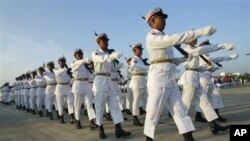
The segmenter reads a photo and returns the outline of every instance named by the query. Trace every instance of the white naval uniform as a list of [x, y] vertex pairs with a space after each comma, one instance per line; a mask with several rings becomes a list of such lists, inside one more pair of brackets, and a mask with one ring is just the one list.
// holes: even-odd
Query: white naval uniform
[[[200, 85], [200, 83], [199, 78], [200, 80], [199, 72], [197, 71], [202, 71], [205, 69], [199, 66], [199, 59], [201, 59], [197, 56], [188, 61], [187, 60], [184, 64], [184, 67], [186, 70], [182, 75], [179, 81], [179, 84], [183, 85], [183, 89], [182, 98], [183, 102], [187, 109], [189, 109], [192, 101], [192, 99], [195, 95], [195, 99], [197, 103], [198, 102], [200, 107], [206, 118], [208, 122], [212, 121], [218, 118], [218, 117], [209, 101], [205, 92]], [[199, 48], [191, 49], [194, 48], [188, 45], [187, 46], [185, 49], [186, 52], [191, 53], [205, 48]], [[199, 69], [197, 70], [190, 70], [188, 69]]]
[[[148, 92], [148, 98], [147, 102], [146, 111], [147, 111], [146, 116], [144, 128], [144, 134], [149, 137], [154, 138], [155, 128], [158, 123], [161, 112], [162, 114], [163, 107], [167, 106], [168, 110], [171, 114], [176, 124], [180, 134], [183, 134], [195, 130], [194, 126], [191, 119], [187, 114], [187, 110], [184, 105], [181, 99], [180, 91], [175, 79], [176, 71], [176, 65], [172, 63], [168, 62], [161, 63], [151, 64], [149, 68], [148, 75], [148, 80], [147, 84]], [[180, 44], [184, 42], [193, 38], [198, 38], [200, 35], [196, 31], [192, 31], [186, 32], [182, 34], [177, 34], [170, 36], [166, 35], [162, 32], [155, 29], [152, 29], [147, 35], [146, 39], [146, 43], [149, 55], [150, 60], [152, 61], [164, 59], [175, 59], [174, 56], [173, 45]]]
[[37, 91], [37, 107], [38, 111], [41, 111], [42, 110], [42, 106], [45, 105], [45, 96], [46, 82], [43, 76], [39, 74], [37, 75], [35, 80], [36, 80], [38, 86]]
[[[107, 52], [102, 51], [104, 50], [98, 49], [92, 53], [92, 59], [94, 63], [94, 68], [97, 75], [95, 76], [92, 90], [93, 90], [95, 98], [96, 116], [96, 121], [99, 126], [103, 125], [103, 115], [106, 101], [108, 105], [113, 119], [114, 124], [116, 124], [120, 123], [124, 121], [123, 116], [120, 109], [119, 108], [116, 91], [110, 76], [110, 74], [113, 70], [114, 69], [114, 65], [112, 61], [119, 58], [113, 54], [110, 54]], [[98, 73], [104, 73], [107, 75], [98, 75]]]
[[133, 116], [139, 116], [140, 112], [139, 111], [140, 104], [139, 106], [140, 100], [142, 103], [142, 100], [143, 96], [147, 95], [146, 76], [147, 76], [148, 66], [146, 66], [140, 57], [134, 56], [131, 60], [130, 72], [132, 75], [131, 80], [129, 86], [132, 90], [133, 94], [133, 99], [132, 112]]
[[29, 84], [31, 88], [30, 91], [30, 97], [29, 101], [30, 109], [35, 110], [36, 103], [37, 91], [38, 86], [36, 80], [35, 79], [31, 79], [30, 81], [29, 79]]
[[8, 100], [10, 93], [10, 91], [9, 86], [4, 86], [3, 89], [3, 102], [10, 102]]
[[21, 82], [20, 80], [20, 84], [19, 97], [19, 102], [21, 106], [22, 104], [22, 108], [24, 105], [24, 97], [23, 93], [24, 89], [24, 85], [23, 84], [24, 80], [22, 80]]
[[88, 82], [91, 78], [91, 74], [87, 68], [85, 67], [85, 63], [88, 63], [88, 61], [83, 59], [84, 60], [76, 60], [71, 66], [72, 70], [71, 70], [73, 74], [74, 80], [72, 88], [72, 92], [74, 95], [74, 100], [75, 116], [76, 120], [80, 120], [80, 112], [82, 104], [85, 103], [86, 108], [88, 113], [89, 120], [96, 118], [95, 112], [92, 105], [93, 97], [91, 88]]
[[29, 80], [24, 80], [23, 83], [24, 87], [23, 85], [24, 90], [23, 93], [24, 97], [24, 101], [25, 105], [23, 105], [27, 108], [26, 109], [30, 108], [29, 102], [30, 94], [30, 89]]
[[17, 80], [14, 84], [14, 88], [15, 102], [16, 106], [18, 106], [18, 85]]
[[18, 101], [19, 105], [25, 106], [23, 104], [23, 85], [22, 81], [19, 81], [19, 85], [18, 96]]
[[[73, 106], [74, 102], [74, 98], [69, 85], [71, 81], [71, 79], [69, 75], [67, 73], [68, 69], [64, 67], [65, 68], [61, 68], [54, 70], [54, 72], [56, 77], [57, 83], [55, 91], [56, 98], [58, 111], [60, 116], [64, 115], [63, 114], [63, 107], [65, 102], [66, 101], [68, 109], [68, 114], [72, 114], [74, 112], [74, 108]], [[64, 99], [65, 97], [65, 100]]]
[[133, 97], [132, 89], [129, 87], [129, 83], [130, 85], [132, 75], [131, 74], [128, 69], [127, 72], [127, 80], [128, 78], [126, 88], [127, 89], [126, 100], [126, 109], [132, 110], [130, 109], [132, 109]]
[[56, 83], [57, 85], [56, 78], [54, 72], [47, 71], [44, 73], [44, 77], [45, 79], [47, 84], [45, 92], [45, 103], [46, 109], [50, 112], [52, 112], [52, 106], [55, 105], [55, 109], [57, 110], [57, 107], [55, 95]]

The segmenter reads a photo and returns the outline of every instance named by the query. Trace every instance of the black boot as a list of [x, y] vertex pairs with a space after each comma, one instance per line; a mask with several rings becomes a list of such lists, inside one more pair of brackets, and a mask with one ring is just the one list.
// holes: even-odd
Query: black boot
[[131, 135], [131, 132], [127, 132], [125, 131], [121, 128], [121, 124], [119, 123], [117, 124], [115, 124], [115, 134], [117, 138], [126, 137]]
[[183, 134], [185, 141], [195, 141], [192, 135], [192, 132], [187, 132], [189, 133], [185, 133]]
[[112, 118], [110, 113], [106, 113], [106, 120], [111, 121], [112, 121]]
[[22, 109], [22, 105], [19, 105], [19, 108], [17, 109], [21, 110]]
[[52, 120], [53, 120], [53, 116], [52, 112], [49, 112], [49, 119]]
[[22, 110], [25, 111], [26, 109], [25, 105], [24, 107], [23, 105]]
[[52, 108], [52, 110], [55, 110], [55, 105], [53, 105]]
[[129, 109], [125, 109], [127, 110], [125, 111], [127, 115], [132, 115], [131, 111]]
[[168, 115], [171, 120], [172, 118], [172, 116], [170, 112], [168, 112]]
[[90, 127], [89, 125], [91, 131], [92, 130], [93, 130], [99, 126], [97, 124], [96, 126], [94, 119], [93, 119], [91, 120], [90, 121]]
[[50, 111], [46, 110], [46, 117], [49, 117], [49, 112]]
[[82, 129], [82, 124], [81, 126], [80, 120], [76, 120], [76, 128], [78, 129]]
[[34, 110], [32, 110], [33, 112], [32, 111], [33, 115], [36, 115], [36, 111]]
[[87, 109], [84, 109], [84, 115], [88, 116]]
[[58, 121], [60, 118], [58, 110], [56, 111], [57, 117]]
[[216, 120], [223, 122], [227, 121], [227, 119], [223, 118], [219, 113], [219, 109], [214, 109], [218, 116], [218, 119]]
[[96, 112], [95, 108], [95, 104], [92, 104], [92, 106], [95, 112]]
[[16, 109], [18, 109], [18, 105], [16, 105]]
[[60, 123], [63, 124], [65, 123], [63, 114], [61, 117], [60, 115], [60, 120], [61, 118]]
[[71, 119], [71, 124], [74, 124], [76, 120], [73, 112], [71, 115], [70, 113]]
[[141, 115], [142, 115], [146, 113], [146, 111], [141, 107], [139, 107], [140, 116]]
[[147, 136], [146, 137], [146, 141], [153, 141], [153, 139]]
[[38, 112], [40, 117], [43, 117], [43, 113], [44, 112], [40, 111]]
[[137, 116], [132, 116], [134, 117], [133, 122], [134, 125], [137, 126], [143, 126], [143, 125], [139, 120]]
[[204, 118], [202, 116], [201, 112], [196, 112], [195, 121], [200, 122], [206, 122], [208, 121]]
[[211, 132], [214, 134], [216, 134], [220, 131], [224, 131], [230, 128], [228, 127], [230, 126], [222, 126], [216, 123], [215, 120], [210, 122], [209, 123], [211, 130]]
[[101, 139], [105, 139], [106, 137], [106, 135], [104, 131], [103, 125], [102, 125], [100, 126], [99, 127], [99, 138]]

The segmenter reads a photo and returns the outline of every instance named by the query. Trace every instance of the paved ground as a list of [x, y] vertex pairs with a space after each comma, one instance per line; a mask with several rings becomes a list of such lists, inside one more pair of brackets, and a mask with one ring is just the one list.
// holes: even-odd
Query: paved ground
[[[0, 107], [0, 141], [94, 141], [99, 140], [98, 135], [98, 130], [90, 131], [88, 127], [87, 117], [85, 115], [82, 119], [83, 126], [84, 128], [80, 130], [75, 129], [75, 126], [69, 123], [69, 116], [66, 116], [66, 124], [62, 125], [56, 120], [51, 121], [44, 117], [43, 118], [26, 113], [22, 111], [16, 110], [14, 105], [9, 106], [5, 106], [1, 104]], [[225, 108], [220, 113], [230, 121], [221, 124], [250, 124], [250, 84], [247, 84], [234, 87], [226, 88], [221, 91], [225, 104]], [[156, 136], [155, 140], [177, 141], [181, 141], [184, 139], [178, 133], [175, 125], [172, 120], [168, 118], [165, 112], [161, 118], [160, 123], [158, 127], [156, 132]], [[207, 124], [194, 122], [195, 126], [197, 130], [194, 132], [194, 136], [197, 141], [225, 141], [229, 140], [229, 130], [223, 133], [216, 136], [212, 135]], [[140, 141], [145, 140], [142, 127], [136, 127], [132, 125], [132, 118], [125, 115], [129, 120], [123, 124], [124, 129], [133, 132], [132, 136], [128, 138], [118, 140]], [[114, 127], [112, 122], [105, 121], [105, 126], [107, 137], [109, 137], [103, 141], [109, 141], [117, 140], [114, 135]], [[194, 108], [193, 105], [189, 115], [194, 116]], [[142, 115], [141, 120], [145, 117]]]

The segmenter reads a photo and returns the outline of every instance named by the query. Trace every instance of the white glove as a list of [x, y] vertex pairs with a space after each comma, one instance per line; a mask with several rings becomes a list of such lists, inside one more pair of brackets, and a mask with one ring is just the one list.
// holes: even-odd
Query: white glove
[[215, 33], [217, 29], [216, 28], [216, 27], [211, 26], [208, 26], [198, 29], [195, 30], [197, 31], [199, 35], [204, 36], [209, 36]]
[[236, 47], [232, 44], [220, 44], [219, 47], [220, 48], [227, 50], [232, 50]]
[[239, 55], [237, 54], [232, 54], [228, 56], [230, 59], [234, 59], [234, 60], [238, 58]]
[[119, 59], [122, 55], [122, 53], [118, 52], [114, 52], [116, 53], [112, 53], [110, 56], [112, 60], [117, 59]]

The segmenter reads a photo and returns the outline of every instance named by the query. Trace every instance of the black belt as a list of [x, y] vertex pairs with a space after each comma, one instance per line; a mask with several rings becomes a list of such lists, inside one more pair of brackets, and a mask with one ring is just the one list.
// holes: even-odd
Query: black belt
[[167, 59], [160, 59], [152, 61], [151, 64], [165, 63], [175, 63], [175, 60], [173, 59], [169, 59], [165, 58]]
[[97, 75], [106, 76], [110, 76], [112, 74], [108, 73], [94, 73]]
[[80, 81], [88, 81], [90, 79], [86, 78], [77, 78], [73, 80]]
[[69, 85], [69, 83], [58, 83], [56, 84], [63, 85]]
[[194, 71], [199, 72], [199, 69], [193, 68], [186, 68], [186, 70]]
[[54, 84], [46, 84], [49, 85], [56, 85], [56, 83], [52, 83]]

